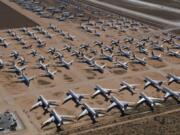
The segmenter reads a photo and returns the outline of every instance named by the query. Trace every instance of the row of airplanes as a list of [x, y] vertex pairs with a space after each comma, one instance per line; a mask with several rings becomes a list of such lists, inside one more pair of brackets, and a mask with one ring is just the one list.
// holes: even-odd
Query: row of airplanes
[[[50, 118], [44, 122], [42, 124], [42, 128], [49, 125], [49, 124], [54, 123], [59, 130], [63, 124], [66, 124], [70, 122], [74, 122], [76, 118], [78, 120], [85, 116], [89, 116], [93, 123], [97, 123], [96, 118], [97, 118], [104, 115], [106, 110], [106, 112], [110, 112], [113, 108], [117, 108], [121, 113], [122, 116], [126, 115], [128, 110], [136, 109], [139, 106], [143, 104], [147, 105], [151, 110], [152, 111], [154, 111], [154, 107], [158, 105], [162, 105], [161, 103], [166, 101], [170, 97], [174, 99], [179, 105], [180, 101], [180, 92], [175, 91], [171, 89], [166, 86], [162, 86], [163, 81], [155, 80], [152, 79], [146, 76], [145, 80], [145, 84], [144, 89], [145, 89], [150, 86], [154, 87], [159, 93], [160, 91], [164, 93], [164, 98], [160, 98], [150, 97], [144, 92], [137, 93], [136, 89], [138, 84], [129, 84], [128, 82], [124, 81], [121, 83], [121, 87], [118, 89], [113, 89], [105, 88], [100, 85], [96, 85], [94, 89], [96, 91], [92, 94], [91, 98], [95, 98], [98, 94], [104, 97], [105, 101], [109, 101], [112, 103], [106, 108], [108, 109], [102, 108], [95, 108], [84, 102], [83, 101], [83, 100], [88, 98], [87, 96], [91, 94], [80, 94], [71, 89], [67, 92], [63, 102], [62, 104], [64, 104], [71, 100], [75, 103], [76, 107], [82, 106], [81, 107], [82, 111], [78, 117], [65, 115], [59, 115], [54, 108], [53, 110], [52, 107], [59, 106], [59, 105], [56, 100], [47, 100], [41, 95], [37, 98], [37, 103], [34, 104], [30, 110], [31, 111], [32, 111], [37, 108], [40, 107], [44, 110], [44, 114], [49, 113], [50, 113]], [[110, 94], [114, 93], [119, 92], [124, 90], [126, 90], [129, 92], [133, 95], [135, 94], [139, 94], [139, 100], [135, 103], [120, 100], [115, 96]], [[169, 80], [168, 81], [169, 86], [172, 82], [174, 82], [178, 84], [180, 83], [180, 77], [170, 74], [168, 76]]]

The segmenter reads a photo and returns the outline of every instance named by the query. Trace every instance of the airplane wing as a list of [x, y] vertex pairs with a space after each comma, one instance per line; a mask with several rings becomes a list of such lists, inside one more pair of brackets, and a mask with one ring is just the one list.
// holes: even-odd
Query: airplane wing
[[169, 81], [167, 82], [171, 83], [173, 80], [174, 82], [174, 78], [170, 77]]
[[79, 115], [78, 119], [80, 119], [86, 115], [88, 114], [88, 112], [86, 108], [85, 111], [84, 109], [80, 115]]
[[127, 86], [125, 85], [119, 88], [120, 92], [121, 91], [127, 88]]
[[167, 92], [164, 97], [166, 99], [171, 96], [171, 94]]
[[67, 102], [73, 98], [71, 97], [73, 96], [69, 95], [64, 99], [63, 104]]
[[101, 112], [107, 110], [104, 108], [91, 108], [94, 110], [99, 113], [103, 113]]
[[109, 111], [116, 106], [116, 103], [114, 101], [107, 109], [107, 111]]
[[53, 100], [48, 100], [48, 103], [52, 106], [59, 106], [59, 104], [57, 102], [59, 101]]
[[96, 90], [96, 91], [92, 96], [93, 98], [99, 94], [100, 94], [100, 90]]
[[66, 124], [71, 123], [69, 122], [74, 121], [75, 116], [65, 115], [61, 115], [62, 120], [63, 118], [63, 123]]
[[42, 123], [41, 129], [42, 128], [48, 125], [53, 122], [55, 121], [53, 120], [55, 120], [53, 116], [49, 118], [49, 119]]
[[148, 87], [151, 83], [152, 82], [147, 81], [145, 84], [144, 89]]
[[137, 103], [137, 105], [141, 105], [140, 104], [144, 103], [145, 99], [143, 98], [141, 98]]
[[30, 111], [31, 111], [42, 105], [42, 102], [40, 101], [38, 102], [31, 107]]
[[150, 99], [156, 102], [160, 101], [164, 101], [162, 100], [164, 99], [160, 98], [149, 97]]

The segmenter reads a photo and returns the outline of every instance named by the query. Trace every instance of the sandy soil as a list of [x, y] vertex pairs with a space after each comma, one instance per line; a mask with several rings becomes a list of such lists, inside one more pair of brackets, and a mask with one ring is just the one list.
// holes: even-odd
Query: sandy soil
[[[91, 46], [95, 40], [103, 41], [109, 45], [112, 39], [120, 39], [121, 43], [133, 49], [138, 57], [148, 57], [140, 53], [139, 54], [134, 46], [139, 40], [145, 37], [150, 36], [153, 40], [157, 40], [161, 41], [165, 36], [158, 28], [154, 29], [153, 27], [143, 24], [137, 27], [137, 31], [134, 31], [129, 28], [126, 28], [125, 33], [107, 26], [106, 31], [100, 31], [97, 27], [92, 26], [93, 29], [97, 29], [102, 33], [101, 37], [97, 37], [80, 29], [80, 19], [70, 20], [61, 23], [54, 19], [48, 19], [42, 18], [29, 11], [26, 10], [14, 3], [4, 0], [1, 1], [30, 19], [31, 19], [36, 23], [38, 23], [54, 37], [52, 39], [48, 39], [43, 35], [30, 28], [28, 30], [33, 31], [44, 41], [48, 44], [46, 47], [40, 49], [36, 48], [36, 43], [28, 36], [21, 32], [17, 28], [11, 29], [14, 31], [25, 39], [28, 44], [32, 44], [34, 49], [37, 49], [40, 54], [47, 57], [47, 63], [51, 63], [49, 69], [58, 71], [54, 80], [40, 76], [43, 71], [35, 68], [37, 57], [33, 57], [28, 54], [30, 50], [25, 50], [3, 30], [0, 31], [0, 36], [6, 38], [10, 44], [9, 48], [0, 47], [0, 51], [1, 59], [8, 61], [12, 61], [9, 55], [12, 50], [16, 50], [20, 52], [21, 56], [25, 57], [28, 62], [28, 66], [25, 72], [28, 76], [36, 76], [36, 79], [32, 81], [30, 88], [21, 83], [17, 83], [17, 76], [9, 72], [8, 66], [1, 70], [0, 79], [0, 111], [9, 110], [16, 111], [20, 117], [25, 126], [24, 130], [16, 132], [15, 134], [39, 135], [56, 134], [56, 129], [53, 124], [41, 130], [41, 123], [49, 117], [48, 114], [44, 115], [42, 109], [39, 108], [31, 112], [28, 111], [36, 101], [36, 99], [39, 95], [43, 95], [48, 99], [58, 100], [60, 106], [55, 108], [59, 114], [64, 114], [78, 116], [81, 111], [81, 108], [76, 108], [72, 102], [62, 105], [63, 100], [68, 89], [73, 89], [79, 93], [91, 94], [94, 92], [94, 88], [97, 83], [104, 87], [116, 89], [120, 87], [120, 82], [124, 80], [128, 81], [130, 83], [139, 83], [137, 92], [143, 91], [144, 82], [143, 81], [145, 76], [151, 77], [154, 79], [167, 80], [166, 77], [167, 73], [173, 73], [179, 75], [180, 62], [178, 58], [169, 57], [164, 52], [155, 51], [155, 53], [162, 53], [163, 57], [163, 62], [156, 62], [147, 58], [148, 63], [146, 67], [136, 64], [129, 63], [129, 70], [127, 71], [112, 68], [112, 63], [96, 58], [97, 62], [102, 64], [106, 62], [107, 66], [104, 74], [92, 70], [85, 64], [78, 61], [77, 59], [66, 52], [62, 52], [67, 60], [75, 60], [70, 71], [62, 67], [55, 67], [53, 56], [47, 53], [47, 49], [50, 47], [57, 47], [59, 50], [63, 48], [65, 44], [72, 44], [75, 48], [79, 47], [81, 43], [89, 43]], [[133, 115], [128, 115], [124, 117], [120, 117], [119, 111], [115, 110], [98, 119], [98, 123], [92, 124], [88, 117], [84, 117], [84, 118], [71, 124], [63, 126], [64, 132], [61, 134], [78, 134], [81, 130], [81, 134], [92, 134], [92, 132], [88, 130], [91, 129], [102, 127], [102, 129], [110, 124], [116, 124], [122, 121], [126, 122], [129, 118], [132, 122], [125, 124], [124, 133], [125, 133], [127, 126], [133, 125], [133, 129], [139, 127], [135, 121], [132, 121], [136, 118], [140, 118], [140, 124], [153, 122], [152, 126], [157, 125], [157, 123], [153, 120], [157, 113], [158, 117], [163, 112], [167, 110], [172, 110], [173, 114], [177, 114], [173, 109], [179, 107], [173, 102], [167, 105], [168, 106], [157, 108], [156, 112], [140, 115], [149, 108], [140, 108], [137, 112], [133, 112]], [[70, 41], [64, 38], [52, 30], [47, 29], [50, 22], [63, 30], [70, 33], [76, 37], [74, 41]], [[89, 98], [85, 101], [93, 107], [107, 108], [110, 103], [105, 101], [100, 95], [94, 99]], [[114, 95], [123, 100], [134, 102], [138, 101], [138, 95], [131, 96], [127, 91], [123, 91]], [[162, 97], [164, 94], [156, 92], [153, 87], [149, 87], [145, 92], [149, 95], [156, 97]], [[124, 42], [123, 40], [126, 35], [134, 36], [135, 40], [134, 45]], [[180, 90], [180, 85], [176, 84], [172, 84], [170, 87], [176, 90]], [[113, 17], [101, 16], [102, 19], [107, 19], [108, 22]], [[116, 57], [123, 61], [127, 61], [129, 59], [119, 56]], [[96, 134], [101, 134], [102, 130], [98, 130], [93, 133]], [[91, 16], [94, 18], [98, 18], [99, 14]], [[167, 115], [171, 118], [175, 121], [173, 115]], [[154, 115], [147, 120], [145, 117]], [[90, 15], [89, 11], [87, 9], [87, 15]], [[164, 46], [169, 46], [169, 44], [164, 44]], [[95, 48], [99, 51], [101, 50], [97, 47]], [[119, 17], [115, 16], [114, 20]], [[21, 20], [18, 24], [22, 24]], [[159, 39], [155, 38], [159, 35]], [[163, 85], [167, 85], [166, 81]], [[139, 132], [144, 133], [145, 131]]]

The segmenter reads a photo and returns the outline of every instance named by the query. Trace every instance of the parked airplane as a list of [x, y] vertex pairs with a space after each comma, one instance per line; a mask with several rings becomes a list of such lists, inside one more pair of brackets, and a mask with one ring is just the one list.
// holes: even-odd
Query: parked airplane
[[168, 85], [169, 85], [173, 82], [180, 83], [180, 76], [177, 76], [169, 73], [167, 77], [169, 80], [168, 81]]
[[59, 115], [55, 110], [52, 110], [50, 114], [50, 118], [44, 122], [42, 124], [41, 128], [43, 128], [52, 123], [52, 122], [55, 123], [55, 124], [58, 130], [59, 129], [60, 129], [63, 124], [68, 124], [69, 122], [73, 122], [74, 116], [63, 115]]
[[71, 64], [72, 66], [73, 60], [69, 62], [68, 62], [63, 58], [61, 58], [58, 62], [58, 66], [62, 66], [68, 69], [70, 69]]
[[163, 44], [161, 45], [157, 44], [153, 44], [152, 47], [153, 50], [158, 50], [163, 52], [165, 49], [164, 50], [164, 45]]
[[79, 115], [78, 120], [85, 116], [86, 115], [88, 115], [94, 124], [95, 123], [97, 122], [96, 119], [98, 117], [103, 116], [104, 113], [102, 111], [106, 110], [102, 108], [94, 108], [90, 107], [87, 103], [83, 103], [83, 105], [82, 110], [83, 110], [81, 114]]
[[104, 65], [100, 65], [96, 63], [96, 60], [92, 66], [94, 70], [98, 70], [99, 72], [104, 73], [104, 70], [106, 66], [104, 63]]
[[29, 77], [23, 74], [23, 73], [21, 74], [23, 75], [18, 78], [20, 82], [22, 82], [27, 86], [29, 87], [30, 86], [30, 82], [35, 79], [34, 75], [33, 77]]
[[144, 66], [148, 63], [146, 62], [144, 57], [143, 59], [142, 59], [138, 57], [135, 55], [133, 55], [133, 57], [131, 59], [133, 63], [142, 64]]
[[42, 61], [39, 61], [38, 66], [39, 69], [46, 70], [48, 69], [49, 64], [43, 64]]
[[159, 98], [149, 97], [145, 94], [146, 93], [141, 92], [139, 97], [140, 99], [137, 103], [136, 107], [137, 107], [144, 103], [149, 107], [150, 107], [151, 110], [154, 111], [154, 107], [157, 105], [162, 105], [158, 102], [161, 102], [163, 100]]
[[170, 97], [172, 97], [174, 99], [179, 103], [180, 103], [180, 94], [179, 90], [178, 92], [171, 89], [165, 86], [163, 86], [162, 89], [163, 93], [165, 93], [164, 99], [165, 101]]
[[56, 53], [57, 49], [53, 47], [49, 47], [51, 48], [48, 48], [48, 53], [51, 53], [49, 54], [54, 55]]
[[103, 86], [97, 85], [96, 85], [95, 89], [94, 87], [95, 91], [92, 96], [92, 98], [94, 98], [98, 95], [102, 95], [104, 97], [106, 101], [109, 100], [109, 97], [111, 93], [119, 91], [117, 90], [105, 88], [101, 87]]
[[161, 54], [157, 55], [156, 56], [152, 50], [150, 58], [153, 60], [163, 61], [162, 60]]
[[29, 54], [33, 56], [37, 56], [38, 52], [37, 54], [37, 50], [32, 49]]
[[121, 91], [126, 90], [128, 90], [132, 95], [137, 93], [135, 91], [137, 85], [139, 84], [129, 84], [128, 82], [124, 81], [122, 81], [121, 85], [120, 83], [121, 86], [119, 90]]
[[113, 61], [114, 54], [109, 55], [104, 53], [103, 49], [101, 49], [101, 52], [100, 57], [105, 60], [107, 60], [111, 62]]
[[71, 46], [66, 44], [62, 50], [60, 51], [68, 50], [66, 51], [71, 52], [72, 47]]
[[86, 63], [90, 65], [93, 65], [95, 62], [94, 58], [95, 60], [95, 57], [90, 58], [87, 56], [83, 54], [82, 61], [82, 62]]
[[14, 57], [16, 59], [20, 56], [19, 52], [13, 50], [10, 54], [10, 57]]
[[37, 99], [37, 103], [32, 106], [30, 110], [31, 111], [39, 107], [43, 107], [42, 108], [46, 114], [48, 112], [50, 111], [48, 109], [55, 106], [60, 106], [56, 103], [58, 102], [54, 100], [46, 100], [41, 94]]
[[12, 64], [14, 65], [9, 69], [13, 69], [10, 71], [13, 72], [17, 74], [18, 75], [22, 75], [23, 71], [28, 67], [26, 66], [22, 67], [18, 67], [16, 64]]
[[180, 58], [180, 54], [179, 51], [175, 51], [171, 50], [168, 48], [167, 49], [167, 55], [172, 56], [176, 56], [174, 57]]
[[115, 62], [113, 62], [113, 63], [115, 67], [120, 67], [126, 70], [128, 70], [128, 62], [124, 62], [118, 61], [117, 58]]
[[117, 98], [115, 96], [111, 96], [110, 103], [111, 101], [111, 105], [108, 107], [107, 112], [111, 111], [113, 108], [117, 108], [119, 111], [120, 109], [120, 111], [123, 117], [126, 113], [125, 111], [128, 109], [131, 109], [127, 107], [129, 106], [129, 102], [125, 101], [121, 101]]
[[124, 56], [128, 58], [130, 58], [132, 53], [131, 51], [127, 51], [120, 48], [122, 47], [119, 47], [119, 52], [116, 52], [122, 56]]
[[80, 94], [76, 93], [72, 90], [71, 89], [66, 93], [67, 97], [64, 99], [63, 104], [69, 101], [70, 100], [74, 101], [76, 105], [76, 107], [77, 107], [82, 104], [81, 102], [84, 98], [85, 100], [85, 95], [88, 95], [86, 94]]
[[139, 47], [139, 53], [144, 53], [142, 54], [148, 55], [148, 49], [147, 49], [143, 47], [139, 46], [138, 49]]
[[57, 72], [58, 71], [54, 71], [52, 72], [48, 69], [44, 71], [46, 72], [45, 76], [48, 77], [53, 80], [55, 75]]
[[145, 84], [144, 89], [145, 89], [149, 86], [151, 85], [152, 86], [156, 88], [158, 91], [159, 89], [157, 89], [159, 87], [157, 86], [161, 86], [163, 82], [164, 81], [154, 80], [148, 77], [145, 77], [144, 82], [145, 80]]

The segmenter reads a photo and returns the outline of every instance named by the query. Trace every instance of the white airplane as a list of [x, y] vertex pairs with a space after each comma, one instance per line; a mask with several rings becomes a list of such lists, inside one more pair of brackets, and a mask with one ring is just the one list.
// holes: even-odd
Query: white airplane
[[24, 57], [20, 56], [18, 59], [17, 63], [21, 65], [22, 66], [26, 64], [27, 63], [28, 63], [25, 59]]
[[25, 75], [22, 73], [22, 76], [18, 78], [20, 82], [22, 82], [27, 86], [29, 87], [30, 86], [30, 82], [35, 79], [35, 76], [31, 77], [29, 77]]
[[10, 54], [10, 57], [14, 57], [16, 59], [20, 56], [19, 52], [13, 50]]
[[24, 38], [17, 35], [15, 35], [14, 40], [20, 41]]
[[116, 92], [119, 90], [111, 89], [103, 88], [102, 86], [98, 85], [96, 85], [95, 89], [94, 87], [95, 91], [92, 95], [91, 97], [94, 98], [98, 95], [102, 95], [105, 99], [106, 101], [109, 100], [109, 97], [111, 93]]
[[10, 46], [9, 43], [8, 44], [5, 40], [4, 42], [0, 43], [0, 46], [5, 47], [3, 48], [8, 48]]
[[20, 28], [20, 32], [21, 31], [25, 33], [29, 30], [25, 27], [21, 27], [23, 28]]
[[145, 80], [145, 84], [144, 89], [145, 89], [149, 86], [151, 85], [152, 86], [156, 88], [158, 88], [158, 86], [161, 86], [163, 82], [164, 81], [154, 80], [148, 77], [145, 77], [144, 82]]
[[94, 123], [98, 122], [96, 120], [97, 117], [103, 116], [104, 113], [102, 111], [106, 110], [102, 108], [94, 108], [90, 107], [87, 103], [83, 103], [82, 110], [83, 110], [81, 114], [79, 115], [78, 120], [87, 115], [89, 116], [93, 123]]
[[106, 66], [106, 64], [102, 65], [97, 64], [96, 62], [96, 60], [92, 66], [94, 70], [98, 70], [99, 72], [104, 73], [104, 70]]
[[169, 85], [173, 82], [180, 83], [180, 76], [177, 76], [169, 73], [167, 77], [169, 80], [168, 81], [168, 85]]
[[38, 55], [37, 50], [32, 49], [29, 54], [33, 56], [37, 56]]
[[130, 102], [125, 101], [121, 101], [117, 98], [115, 96], [111, 96], [110, 103], [111, 101], [111, 105], [107, 108], [107, 112], [111, 111], [113, 108], [117, 108], [119, 111], [120, 109], [120, 111], [123, 117], [126, 113], [125, 111], [128, 109], [130, 109], [130, 107], [128, 107]]
[[45, 112], [45, 113], [50, 111], [48, 109], [55, 106], [60, 106], [56, 103], [58, 102], [54, 100], [46, 100], [41, 94], [37, 99], [37, 103], [32, 106], [30, 110], [31, 111], [39, 107], [43, 107], [42, 108]]
[[120, 83], [121, 86], [119, 90], [121, 91], [126, 90], [128, 90], [132, 95], [137, 93], [135, 91], [137, 85], [139, 84], [129, 84], [128, 82], [124, 81], [122, 81], [121, 85]]
[[90, 46], [91, 45], [87, 44], [84, 43], [80, 45], [79, 49], [82, 50], [83, 49], [87, 51]]
[[71, 52], [72, 46], [66, 44], [62, 50], [60, 51], [68, 50], [66, 51]]
[[75, 57], [80, 58], [82, 54], [80, 51], [74, 49], [73, 51], [72, 49], [72, 53], [71, 56], [77, 56]]
[[128, 70], [128, 62], [123, 62], [119, 61], [116, 59], [113, 63], [114, 66], [117, 67], [124, 68], [122, 69]]
[[163, 61], [162, 60], [161, 54], [157, 55], [156, 56], [152, 50], [150, 58], [153, 60]]
[[0, 38], [0, 43], [4, 43], [6, 39], [1, 37]]
[[19, 67], [15, 64], [9, 69], [12, 69], [12, 72], [16, 73], [18, 75], [22, 75], [23, 71], [27, 68], [27, 66]]
[[67, 97], [64, 99], [63, 104], [64, 104], [69, 101], [71, 100], [75, 102], [76, 106], [77, 107], [82, 104], [81, 101], [87, 97], [84, 96], [88, 94], [80, 94], [76, 93], [72, 90], [71, 89], [66, 93]]
[[163, 86], [162, 89], [163, 93], [165, 93], [164, 99], [165, 101], [170, 97], [172, 97], [174, 99], [179, 103], [180, 103], [180, 94], [179, 90], [178, 92], [171, 89], [165, 86]]
[[122, 47], [119, 47], [119, 51], [117, 53], [121, 55], [122, 56], [126, 56], [124, 57], [130, 58], [132, 53], [131, 51], [127, 51], [120, 48]]
[[163, 44], [161, 45], [157, 44], [153, 44], [152, 49], [154, 50], [158, 50], [163, 52], [165, 49], [164, 50], [164, 45]]
[[104, 43], [101, 41], [95, 41], [94, 43], [95, 45], [93, 46], [99, 46], [101, 48]]
[[133, 55], [131, 59], [133, 63], [142, 64], [144, 66], [148, 63], [146, 62], [144, 57], [143, 59], [142, 59], [138, 57], [134, 54]]
[[167, 55], [177, 57], [175, 58], [180, 58], [180, 54], [179, 51], [175, 51], [171, 50], [168, 48], [167, 49]]
[[67, 124], [74, 121], [73, 119], [76, 117], [72, 116], [64, 115], [60, 115], [54, 110], [52, 110], [50, 114], [50, 118], [44, 122], [42, 124], [41, 128], [43, 128], [48, 125], [52, 123], [56, 123], [55, 124], [58, 130], [59, 129], [60, 129], [63, 124]]
[[75, 38], [76, 37], [70, 34], [68, 32], [65, 36], [65, 38], [69, 40], [74, 41]]
[[111, 43], [111, 45], [115, 46], [113, 45], [118, 46], [120, 42], [120, 40], [112, 40]]
[[114, 54], [109, 55], [104, 53], [103, 49], [101, 49], [101, 52], [100, 57], [105, 60], [107, 60], [111, 62], [113, 61]]
[[144, 48], [146, 47], [139, 46], [138, 49], [139, 49], [139, 53], [144, 53], [142, 54], [148, 55], [148, 49]]
[[4, 66], [5, 65], [3, 60], [1, 58], [0, 61], [0, 68], [1, 70]]
[[62, 66], [68, 69], [70, 69], [71, 64], [72, 66], [73, 60], [69, 62], [68, 62], [63, 58], [61, 58], [58, 62], [58, 66]]
[[49, 65], [47, 62], [47, 64], [43, 64], [42, 61], [39, 61], [38, 66], [38, 68], [43, 70], [47, 70]]
[[39, 63], [40, 61], [44, 63], [46, 59], [43, 55], [40, 55], [38, 59]]
[[136, 107], [137, 107], [144, 103], [149, 107], [150, 107], [151, 110], [154, 111], [154, 107], [157, 105], [162, 105], [158, 102], [161, 102], [163, 100], [159, 98], [149, 97], [145, 94], [146, 93], [141, 92], [139, 97], [140, 99], [137, 103]]
[[54, 55], [56, 53], [57, 49], [53, 47], [49, 47], [51, 48], [48, 48], [48, 53], [51, 53], [49, 54]]
[[45, 76], [48, 77], [53, 80], [55, 75], [57, 72], [58, 71], [54, 71], [52, 72], [48, 69], [46, 69], [45, 72], [46, 72]]
[[86, 63], [90, 65], [93, 65], [95, 63], [95, 59], [94, 61], [95, 57], [93, 57], [89, 58], [89, 57], [83, 54], [82, 61], [82, 62]]
[[105, 45], [103, 48], [104, 50], [109, 52], [112, 53], [113, 53], [114, 47], [114, 46]]
[[60, 60], [65, 56], [63, 54], [58, 51], [58, 52], [55, 53], [55, 55], [54, 59], [59, 59]]

